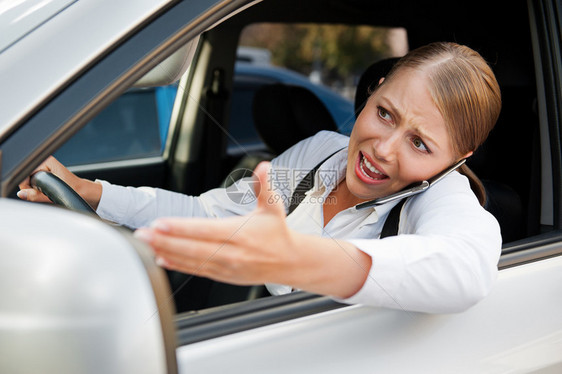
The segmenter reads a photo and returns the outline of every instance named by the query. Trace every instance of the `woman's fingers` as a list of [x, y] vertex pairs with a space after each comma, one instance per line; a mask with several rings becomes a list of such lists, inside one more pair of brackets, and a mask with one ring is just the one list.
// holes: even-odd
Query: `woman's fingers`
[[202, 240], [164, 234], [155, 230], [148, 228], [144, 228], [136, 231], [135, 236], [140, 239], [151, 245], [156, 257], [158, 264], [169, 269], [175, 270], [195, 275], [209, 277], [223, 281], [229, 281], [240, 284], [251, 284], [246, 278], [244, 271], [240, 274], [234, 274], [233, 270], [237, 269], [237, 264], [244, 262], [238, 247], [234, 244], [226, 241], [216, 241]]
[[158, 219], [151, 224], [151, 229], [160, 233], [173, 236], [218, 242], [223, 242], [232, 239], [248, 222], [252, 219], [252, 215], [248, 216], [235, 217], [220, 219], [198, 218], [164, 218]]
[[21, 190], [17, 192], [17, 196], [22, 200], [24, 200], [34, 202], [51, 202], [44, 194], [32, 188], [27, 188], [25, 189], [21, 189]]
[[183, 236], [175, 236], [161, 233], [157, 231], [148, 228], [144, 228], [136, 231], [134, 235], [152, 246], [156, 254], [167, 256], [174, 256], [188, 260], [196, 259], [194, 262], [201, 262], [201, 259], [206, 259], [220, 248], [223, 243], [214, 241], [198, 240]]
[[[93, 209], [97, 209], [101, 197], [102, 189], [101, 184], [78, 177], [69, 170], [57, 160], [50, 155], [39, 167], [35, 169], [34, 173], [38, 171], [44, 171], [52, 173], [57, 176], [84, 198]], [[35, 202], [50, 202], [50, 200], [43, 194], [33, 188], [30, 184], [30, 179], [29, 177], [22, 181], [19, 185], [20, 190], [17, 195], [20, 199]]]
[[[43, 194], [39, 191], [33, 188], [30, 183], [30, 179], [29, 177], [22, 181], [18, 186], [20, 190], [17, 195], [20, 199], [29, 201], [38, 202], [50, 202], [50, 200]], [[67, 182], [69, 171], [53, 157], [49, 156], [46, 160], [35, 169], [32, 174], [39, 171], [45, 171], [50, 172], [58, 176]]]

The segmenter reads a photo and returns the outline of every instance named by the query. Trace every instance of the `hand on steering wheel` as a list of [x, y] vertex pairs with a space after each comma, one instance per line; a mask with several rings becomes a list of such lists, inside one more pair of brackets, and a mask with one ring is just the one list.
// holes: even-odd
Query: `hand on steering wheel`
[[94, 214], [100, 199], [102, 190], [101, 184], [95, 182], [80, 178], [71, 172], [53, 157], [51, 156], [44, 161], [31, 175], [30, 177], [21, 182], [19, 186], [20, 190], [17, 195], [20, 199], [35, 202], [51, 202], [73, 210]]
[[93, 214], [97, 216], [93, 208], [73, 189], [61, 179], [54, 174], [44, 171], [38, 171], [30, 176], [30, 183], [32, 187], [37, 189], [50, 199], [54, 203], [65, 207], [72, 210]]

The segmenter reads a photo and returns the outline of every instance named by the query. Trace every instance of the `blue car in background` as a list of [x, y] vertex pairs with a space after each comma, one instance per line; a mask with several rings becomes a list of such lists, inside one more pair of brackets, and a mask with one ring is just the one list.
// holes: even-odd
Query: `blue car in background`
[[[165, 146], [171, 116], [177, 90], [177, 84], [162, 87], [134, 88], [129, 90], [91, 121], [54, 154], [61, 162], [69, 166], [136, 158], [160, 156]], [[326, 106], [332, 115], [341, 132], [345, 134], [350, 134], [355, 119], [353, 103], [325, 86], [312, 83], [306, 76], [287, 69], [268, 65], [238, 62], [235, 67], [235, 74], [229, 122], [225, 128], [229, 129], [227, 152], [231, 155], [238, 155], [248, 151], [266, 149], [255, 129], [252, 114], [252, 102], [256, 91], [264, 84], [282, 83], [302, 86], [313, 92]]]

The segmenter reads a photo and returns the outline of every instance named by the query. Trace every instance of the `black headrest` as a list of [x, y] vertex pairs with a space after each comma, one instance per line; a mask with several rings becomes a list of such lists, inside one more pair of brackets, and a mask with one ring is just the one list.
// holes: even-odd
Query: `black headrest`
[[390, 71], [393, 66], [400, 58], [396, 57], [394, 58], [389, 58], [377, 61], [368, 67], [362, 75], [357, 86], [355, 98], [355, 111], [357, 117], [365, 105], [365, 104], [371, 92], [376, 86], [381, 78], [386, 76]]
[[312, 92], [305, 88], [300, 86], [281, 84], [263, 85], [255, 94], [252, 108], [255, 125], [259, 135], [265, 143], [274, 153], [279, 154], [298, 142], [313, 135], [322, 130], [338, 131], [336, 123], [326, 107]]

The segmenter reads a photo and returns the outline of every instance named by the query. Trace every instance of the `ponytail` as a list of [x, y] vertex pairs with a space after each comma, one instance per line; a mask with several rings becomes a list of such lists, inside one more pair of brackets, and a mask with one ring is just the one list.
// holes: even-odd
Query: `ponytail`
[[457, 170], [462, 174], [466, 176], [469, 180], [470, 186], [472, 190], [478, 199], [481, 206], [484, 206], [486, 203], [486, 194], [485, 189], [482, 182], [470, 168], [465, 164], [464, 164]]

